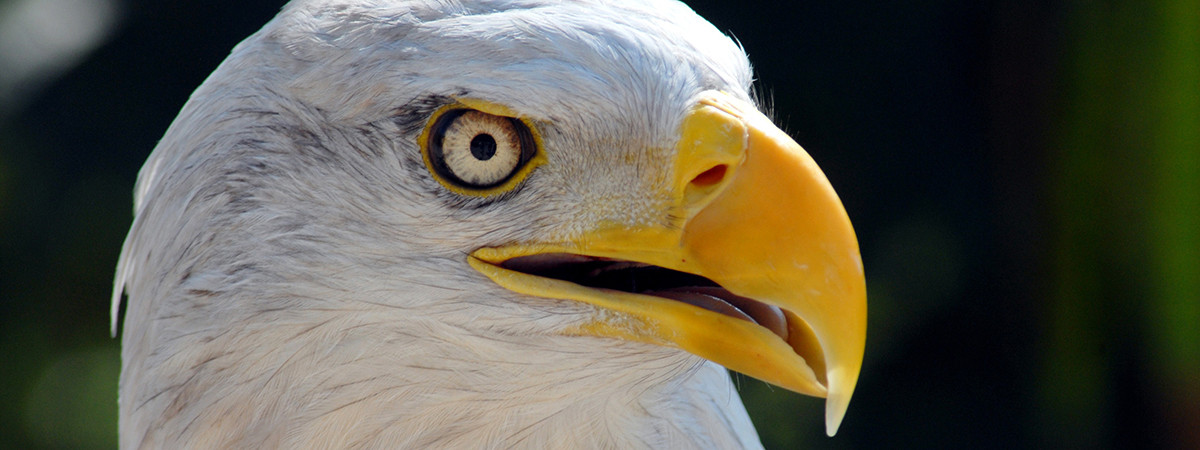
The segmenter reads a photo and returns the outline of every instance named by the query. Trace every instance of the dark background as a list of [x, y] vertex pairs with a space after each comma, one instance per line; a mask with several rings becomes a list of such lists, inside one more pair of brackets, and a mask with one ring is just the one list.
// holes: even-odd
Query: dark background
[[[867, 359], [850, 409], [837, 438], [823, 436], [823, 403], [743, 377], [740, 384], [767, 448], [1018, 448], [1027, 447], [1200, 448], [1200, 0], [1098, 1], [860, 1], [733, 2], [689, 1], [697, 11], [744, 44], [784, 126], [826, 170], [857, 228], [867, 271], [870, 311]], [[131, 194], [137, 170], [188, 96], [235, 44], [273, 16], [281, 1], [0, 0], [0, 447], [115, 447], [119, 342], [107, 334], [114, 262], [132, 217]]]

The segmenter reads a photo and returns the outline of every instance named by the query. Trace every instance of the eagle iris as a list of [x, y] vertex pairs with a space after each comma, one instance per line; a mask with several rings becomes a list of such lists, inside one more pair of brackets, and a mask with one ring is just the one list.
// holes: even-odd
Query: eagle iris
[[435, 174], [451, 184], [470, 189], [486, 189], [498, 186], [511, 178], [535, 154], [535, 147], [531, 132], [523, 122], [514, 118], [490, 114], [477, 110], [460, 109], [448, 111], [437, 118], [431, 130], [428, 144], [430, 165]]

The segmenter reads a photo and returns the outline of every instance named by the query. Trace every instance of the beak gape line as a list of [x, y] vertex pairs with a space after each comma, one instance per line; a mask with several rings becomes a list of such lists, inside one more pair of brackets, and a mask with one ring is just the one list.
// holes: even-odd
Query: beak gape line
[[788, 337], [787, 320], [780, 308], [733, 294], [707, 278], [655, 266], [634, 262], [561, 253], [552, 253], [517, 257], [504, 261], [501, 266], [507, 269], [541, 277], [558, 279], [593, 288], [614, 290], [671, 299], [765, 327], [786, 341]]

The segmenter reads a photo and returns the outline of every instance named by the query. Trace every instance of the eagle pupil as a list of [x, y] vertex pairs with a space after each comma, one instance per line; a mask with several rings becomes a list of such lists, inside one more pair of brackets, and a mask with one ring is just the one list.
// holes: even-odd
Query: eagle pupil
[[482, 133], [472, 138], [470, 145], [470, 149], [473, 156], [480, 161], [485, 161], [490, 159], [496, 154], [497, 144], [494, 138], [490, 134]]

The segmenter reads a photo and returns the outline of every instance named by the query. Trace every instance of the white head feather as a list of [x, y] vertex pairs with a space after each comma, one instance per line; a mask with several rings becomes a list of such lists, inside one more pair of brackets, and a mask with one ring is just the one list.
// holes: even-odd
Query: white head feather
[[[680, 3], [665, 1], [452, 1], [315, 0], [293, 2], [260, 31], [240, 44], [189, 100], [140, 173], [135, 199], [136, 219], [123, 249], [115, 283], [113, 325], [122, 293], [127, 294], [120, 401], [122, 446], [443, 447], [756, 447], [759, 441], [723, 368], [678, 350], [615, 340], [555, 335], [599, 312], [583, 303], [526, 297], [501, 288], [467, 266], [464, 255], [476, 248], [532, 239], [571, 239], [584, 225], [605, 220], [632, 224], [664, 221], [663, 199], [656, 198], [683, 115], [701, 91], [717, 89], [748, 99], [751, 71], [740, 48]], [[423, 165], [417, 137], [433, 109], [460, 95], [503, 104], [538, 124], [548, 161], [515, 192], [497, 199], [464, 198], [444, 190]]]

